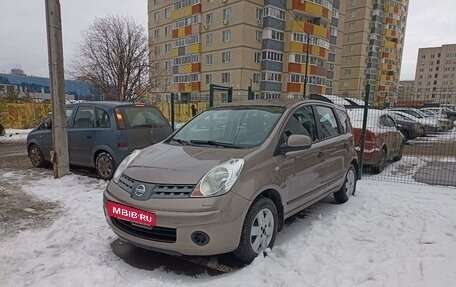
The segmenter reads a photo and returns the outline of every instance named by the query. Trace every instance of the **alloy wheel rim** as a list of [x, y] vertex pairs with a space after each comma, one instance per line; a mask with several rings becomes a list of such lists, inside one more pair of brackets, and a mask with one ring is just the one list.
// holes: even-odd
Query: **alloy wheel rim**
[[349, 197], [353, 195], [355, 184], [355, 174], [353, 170], [351, 169], [350, 169], [347, 174], [346, 178], [346, 182], [345, 184], [347, 197]]
[[37, 148], [38, 147], [32, 147], [30, 151], [30, 157], [33, 164], [36, 165], [40, 162], [41, 158], [41, 156]]
[[112, 170], [112, 164], [111, 160], [107, 157], [105, 156], [101, 156], [98, 162], [98, 169], [101, 175], [105, 177], [109, 176], [111, 174]]
[[254, 252], [259, 253], [264, 250], [268, 247], [272, 239], [274, 230], [274, 218], [272, 213], [269, 209], [265, 208], [258, 212], [252, 223], [250, 234], [250, 240], [251, 246]]

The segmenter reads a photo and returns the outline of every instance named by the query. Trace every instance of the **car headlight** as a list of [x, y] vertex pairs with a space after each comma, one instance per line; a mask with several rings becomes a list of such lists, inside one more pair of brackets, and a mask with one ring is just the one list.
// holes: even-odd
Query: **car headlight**
[[123, 172], [129, 165], [139, 154], [142, 151], [138, 149], [136, 150], [135, 150], [122, 161], [117, 168], [113, 176], [112, 180], [117, 184]]
[[219, 165], [210, 170], [200, 181], [199, 183], [192, 193], [191, 197], [208, 197], [221, 195], [227, 193], [232, 187], [238, 178], [243, 167], [244, 163], [244, 159], [232, 159]]

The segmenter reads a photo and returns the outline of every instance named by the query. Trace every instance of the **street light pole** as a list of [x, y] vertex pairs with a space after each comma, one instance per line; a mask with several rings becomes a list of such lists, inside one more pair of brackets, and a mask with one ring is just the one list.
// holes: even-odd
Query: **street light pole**
[[307, 85], [308, 79], [307, 81], [308, 74], [308, 70], [309, 54], [310, 38], [310, 34], [308, 34], [304, 29], [304, 33], [306, 33], [307, 39], [306, 44], [307, 46], [305, 68], [305, 75], [303, 91], [303, 97], [305, 100], [306, 96]]

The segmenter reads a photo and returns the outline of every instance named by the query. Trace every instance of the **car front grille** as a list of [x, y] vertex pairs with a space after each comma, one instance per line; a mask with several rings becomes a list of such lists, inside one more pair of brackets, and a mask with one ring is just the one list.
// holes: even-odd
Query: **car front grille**
[[135, 188], [139, 185], [145, 185], [146, 190], [150, 190], [149, 197], [146, 199], [159, 199], [182, 198], [188, 198], [192, 192], [196, 185], [185, 185], [167, 184], [163, 184], [147, 183], [135, 180], [123, 174], [119, 179], [118, 184], [122, 189], [131, 194]]
[[135, 225], [130, 222], [111, 217], [111, 220], [114, 226], [128, 234], [134, 236], [144, 239], [161, 242], [170, 243], [176, 243], [177, 233], [175, 228], [155, 226], [149, 229], [145, 227], [141, 227], [137, 225]]

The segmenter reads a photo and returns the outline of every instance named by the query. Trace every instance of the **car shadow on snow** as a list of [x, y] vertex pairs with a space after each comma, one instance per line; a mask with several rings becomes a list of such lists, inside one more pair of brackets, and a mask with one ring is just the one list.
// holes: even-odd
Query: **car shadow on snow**
[[[126, 263], [135, 268], [146, 270], [154, 270], [158, 269], [168, 272], [196, 277], [200, 275], [206, 274], [210, 276], [216, 276], [237, 271], [248, 265], [238, 260], [230, 253], [214, 256], [179, 256], [171, 255], [144, 249], [118, 238], [110, 244], [114, 253]], [[334, 210], [336, 210], [339, 205], [335, 203], [332, 195], [289, 218], [285, 222], [283, 230], [277, 234], [276, 246], [284, 243], [296, 236], [303, 231], [303, 224], [306, 225], [308, 220], [313, 220], [312, 217], [316, 217], [321, 214], [330, 213]]]

